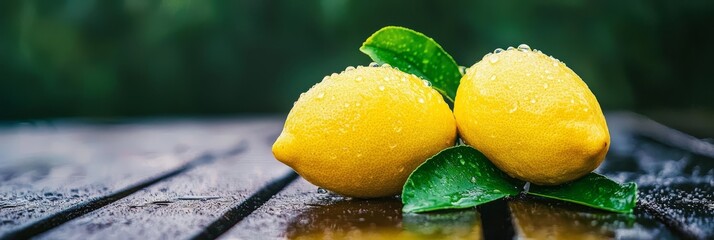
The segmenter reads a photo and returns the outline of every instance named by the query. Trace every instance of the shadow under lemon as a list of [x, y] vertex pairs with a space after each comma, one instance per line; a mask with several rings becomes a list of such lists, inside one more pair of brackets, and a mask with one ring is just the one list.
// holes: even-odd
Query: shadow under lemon
[[361, 200], [342, 200], [323, 205], [313, 205], [289, 221], [285, 235], [289, 239], [482, 239], [481, 222], [480, 216], [475, 208], [453, 211], [445, 211], [432, 213], [412, 214], [402, 213], [402, 204], [399, 199], [391, 199]]

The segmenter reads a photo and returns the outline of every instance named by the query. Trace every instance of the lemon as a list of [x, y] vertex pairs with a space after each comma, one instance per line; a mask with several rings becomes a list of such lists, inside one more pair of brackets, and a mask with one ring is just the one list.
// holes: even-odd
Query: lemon
[[497, 167], [513, 177], [541, 185], [556, 185], [582, 177], [599, 166], [607, 153], [610, 141], [607, 125], [598, 102], [593, 94], [579, 76], [563, 63], [538, 51], [533, 51], [525, 45], [517, 49], [499, 50], [485, 56], [482, 60], [470, 67], [462, 78], [454, 104], [454, 113], [460, 135], [464, 141], [478, 149], [494, 163]]
[[300, 96], [289, 113], [282, 132], [274, 144], [272, 150], [275, 158], [291, 167], [308, 181], [323, 188], [346, 196], [368, 198], [391, 196], [399, 193], [409, 174], [429, 157], [454, 144], [456, 136], [456, 125], [452, 112], [439, 93], [427, 85], [419, 78], [390, 67], [349, 67], [345, 72], [327, 77]]

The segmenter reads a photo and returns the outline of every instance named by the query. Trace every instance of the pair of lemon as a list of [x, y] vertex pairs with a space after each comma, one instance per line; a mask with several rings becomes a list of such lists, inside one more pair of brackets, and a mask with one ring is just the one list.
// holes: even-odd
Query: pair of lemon
[[602, 162], [609, 146], [610, 138], [604, 117], [595, 97], [578, 75], [561, 62], [538, 51], [513, 49], [488, 55], [468, 69], [458, 88], [453, 113], [440, 94], [419, 78], [387, 66], [347, 68], [344, 72], [327, 77], [300, 96], [288, 116], [284, 128], [272, 148], [276, 158], [291, 167], [309, 182], [342, 195], [364, 198], [382, 197], [398, 194], [410, 173], [428, 158], [443, 149], [454, 145], [458, 134], [467, 143], [482, 152], [499, 168], [513, 177], [539, 185], [554, 185], [576, 179], [592, 171]]

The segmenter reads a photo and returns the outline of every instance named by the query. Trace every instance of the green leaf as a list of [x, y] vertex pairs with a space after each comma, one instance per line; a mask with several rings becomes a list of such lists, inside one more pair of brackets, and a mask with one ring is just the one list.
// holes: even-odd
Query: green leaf
[[528, 193], [534, 195], [543, 197], [556, 199], [588, 206], [599, 209], [622, 213], [631, 213], [636, 204], [637, 196], [637, 187], [635, 183], [620, 184], [601, 175], [594, 173], [590, 173], [584, 177], [571, 182], [556, 186], [531, 186]]
[[[405, 184], [402, 192], [403, 212], [421, 212], [437, 210], [468, 208], [509, 196], [516, 196], [519, 192], [519, 188], [524, 182], [512, 178], [508, 176], [494, 165], [480, 152], [469, 146], [462, 145], [445, 149], [432, 157], [420, 166], [410, 175]], [[631, 213], [636, 204], [637, 196], [637, 187], [635, 183], [620, 184], [601, 175], [595, 173], [591, 173], [581, 178], [572, 182], [556, 186], [545, 186], [531, 185], [528, 194], [570, 202], [604, 210], [621, 213]]]
[[481, 153], [472, 147], [463, 145], [445, 149], [429, 159], [415, 170], [409, 177], [404, 186], [402, 194], [403, 212], [422, 212], [434, 210], [468, 208], [509, 196], [517, 195], [519, 191], [518, 186], [522, 186], [522, 183], [509, 177], [497, 168]]
[[402, 71], [413, 74], [431, 82], [432, 86], [453, 102], [462, 75], [457, 64], [451, 56], [443, 50], [443, 48], [432, 39], [421, 33], [406, 28], [393, 26], [388, 26], [379, 30], [367, 39], [360, 48], [360, 51], [368, 55], [376, 62], [382, 64], [386, 63]]

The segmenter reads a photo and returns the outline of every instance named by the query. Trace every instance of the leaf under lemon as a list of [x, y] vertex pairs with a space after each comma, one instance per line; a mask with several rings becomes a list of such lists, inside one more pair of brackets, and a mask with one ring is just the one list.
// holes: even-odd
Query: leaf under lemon
[[469, 146], [461, 145], [443, 150], [429, 159], [415, 170], [409, 177], [402, 191], [403, 212], [422, 212], [435, 210], [467, 208], [472, 207], [508, 196], [513, 196], [519, 193], [518, 181], [512, 179], [495, 167], [485, 156], [475, 149]]
[[[512, 178], [500, 170], [494, 165], [479, 151], [469, 146], [461, 145], [443, 150], [429, 159], [415, 170], [409, 177], [404, 186], [402, 193], [403, 212], [422, 212], [438, 210], [467, 208], [476, 206], [505, 197], [518, 195], [524, 182]], [[556, 186], [545, 186], [531, 185], [528, 194], [575, 203], [603, 210], [620, 213], [631, 213], [636, 204], [637, 196], [637, 187], [635, 183], [629, 183], [621, 184], [595, 173], [591, 173], [583, 177], [571, 182]]]
[[636, 204], [637, 198], [637, 184], [632, 182], [621, 184], [596, 173], [591, 173], [577, 180], [557, 186], [542, 186], [532, 185], [528, 193], [533, 195], [575, 203], [599, 209], [622, 213], [631, 213]]

